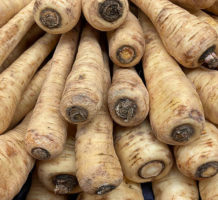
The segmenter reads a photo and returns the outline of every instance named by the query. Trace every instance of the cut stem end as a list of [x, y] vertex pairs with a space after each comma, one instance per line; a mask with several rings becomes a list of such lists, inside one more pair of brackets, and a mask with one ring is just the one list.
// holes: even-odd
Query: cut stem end
[[198, 178], [209, 178], [215, 176], [218, 172], [218, 162], [214, 161], [215, 162], [209, 162], [204, 164], [199, 167], [198, 168], [196, 172], [196, 175], [194, 175]]
[[46, 150], [42, 148], [38, 147], [33, 149], [32, 149], [31, 153], [33, 157], [39, 160], [48, 160], [50, 157], [50, 153]]
[[192, 126], [188, 124], [183, 124], [185, 125], [181, 125], [175, 128], [174, 129], [172, 133], [172, 136], [173, 140], [177, 141], [178, 142], [185, 142], [189, 140], [194, 134], [194, 130]]
[[132, 62], [135, 58], [136, 57], [136, 53], [135, 49], [131, 46], [127, 45], [125, 45], [121, 47], [117, 50], [116, 55], [117, 58], [120, 63], [124, 64], [128, 64]]
[[86, 121], [88, 117], [88, 111], [85, 109], [79, 106], [75, 106], [67, 108], [66, 113], [69, 119], [72, 123], [77, 123]]
[[96, 192], [97, 195], [102, 195], [107, 193], [111, 191], [117, 187], [113, 185], [102, 185], [101, 188], [100, 186]]

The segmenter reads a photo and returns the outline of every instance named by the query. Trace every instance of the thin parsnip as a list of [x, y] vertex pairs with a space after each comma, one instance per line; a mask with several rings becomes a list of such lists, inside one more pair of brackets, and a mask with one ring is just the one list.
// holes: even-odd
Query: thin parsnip
[[138, 126], [127, 128], [116, 126], [114, 133], [114, 137], [115, 149], [121, 164], [124, 175], [130, 180], [137, 183], [141, 183], [153, 181], [161, 178], [167, 175], [171, 169], [173, 162], [171, 151], [167, 145], [160, 142], [156, 139], [152, 132], [149, 122], [146, 120]]
[[11, 200], [21, 189], [34, 165], [35, 161], [27, 152], [25, 149], [24, 140], [26, 129], [29, 122], [30, 116], [32, 114], [28, 114], [21, 124], [16, 127], [0, 137], [0, 143], [1, 147], [0, 152], [0, 174], [1, 178], [0, 187], [0, 200]]
[[29, 4], [18, 13], [6, 24], [2, 27], [0, 29], [0, 69], [2, 64], [21, 40], [28, 31], [33, 24], [34, 24], [33, 11], [33, 1]]
[[62, 152], [66, 141], [67, 131], [67, 122], [63, 119], [59, 110], [62, 92], [63, 92], [66, 79], [71, 69], [77, 47], [80, 29], [78, 25], [77, 27], [73, 29], [73, 30], [62, 35], [54, 54], [52, 58], [51, 65], [49, 72], [46, 79], [43, 84], [42, 88], [35, 107], [29, 124], [25, 139], [26, 148], [29, 153], [35, 158], [39, 160], [45, 160], [54, 158]]
[[130, 12], [129, 12], [127, 17], [124, 23], [117, 29], [113, 31], [107, 33], [108, 42], [109, 50], [109, 55], [112, 61], [117, 65], [121, 67], [132, 67], [136, 65], [141, 59], [144, 53], [144, 48], [145, 44], [143, 36], [143, 31], [139, 22], [137, 18]]
[[61, 34], [65, 33], [69, 31], [73, 28], [75, 27], [79, 20], [81, 15], [81, 0], [63, 0], [59, 1], [55, 0], [35, 0], [34, 8], [33, 10], [35, 22], [45, 31], [52, 34]]
[[216, 15], [218, 15], [218, 0], [216, 0], [214, 4], [206, 10], [208, 10], [208, 11]]
[[27, 50], [10, 66], [4, 71], [0, 75], [0, 97], [1, 95], [0, 104], [1, 104], [0, 111], [0, 134], [4, 132], [8, 128], [15, 113], [16, 108], [20, 101], [23, 93], [28, 84], [32, 78], [37, 69], [43, 61], [48, 55], [56, 45], [59, 36], [49, 35], [51, 34], [47, 34], [38, 40]]
[[7, 23], [10, 18], [11, 18], [17, 13], [24, 7], [29, 3], [32, 1], [30, 0], [3, 0], [1, 1], [0, 2], [0, 27]]
[[150, 99], [150, 113], [149, 113], [151, 125], [155, 135], [162, 142], [173, 145], [183, 145], [191, 142], [199, 138], [201, 132], [205, 121], [204, 117], [203, 108], [199, 97], [195, 89], [176, 62], [166, 51], [156, 31], [151, 23], [141, 11], [139, 14], [141, 23], [144, 30], [145, 46], [145, 52], [143, 60], [143, 64], [144, 74], [146, 81]]
[[31, 81], [28, 85], [24, 92], [18, 105], [17, 106], [15, 113], [12, 120], [10, 124], [10, 128], [15, 126], [29, 111], [33, 109], [36, 103], [38, 97], [40, 93], [42, 86], [47, 75], [51, 64], [51, 61], [50, 61], [38, 72], [36, 73]]
[[209, 178], [216, 175], [218, 172], [218, 129], [211, 123], [207, 121], [206, 121], [204, 129], [201, 134], [200, 138], [193, 142], [187, 145], [183, 146], [175, 146], [174, 149], [174, 153], [178, 169], [180, 170], [180, 172], [189, 177], [196, 180], [200, 180], [205, 178]]
[[73, 65], [72, 71], [70, 73], [67, 79], [61, 101], [60, 108], [61, 113], [66, 120], [70, 123], [78, 124], [87, 122], [94, 118], [94, 117], [100, 109], [102, 105], [103, 93], [103, 83], [105, 78], [103, 74], [104, 70], [103, 60], [101, 48], [99, 42], [99, 33], [87, 24], [83, 29], [76, 59]]
[[125, 20], [127, 16], [129, 9], [129, 7], [128, 0], [92, 0], [86, 1], [88, 0], [82, 0], [82, 10], [84, 15], [86, 19], [89, 23], [91, 25], [96, 29], [103, 31], [110, 31], [115, 29], [119, 27]]
[[27, 49], [38, 39], [42, 36], [44, 32], [38, 25], [34, 24], [29, 30], [23, 38], [17, 45], [14, 49], [9, 55], [7, 58], [2, 64], [0, 68], [0, 72], [1, 72], [12, 64], [23, 52]]
[[199, 198], [197, 185], [195, 181], [181, 174], [176, 167], [175, 165], [168, 175], [161, 179], [156, 181], [152, 182], [152, 188], [154, 193], [155, 199], [156, 200], [198, 200]]
[[208, 24], [200, 21], [196, 16], [192, 15], [184, 9], [174, 4], [167, 0], [130, 0], [134, 3], [148, 16], [155, 26], [161, 38], [163, 43], [169, 54], [175, 58], [179, 63], [188, 68], [194, 68], [198, 67], [202, 65], [208, 68], [218, 68], [218, 58], [215, 52], [218, 37], [216, 31]]

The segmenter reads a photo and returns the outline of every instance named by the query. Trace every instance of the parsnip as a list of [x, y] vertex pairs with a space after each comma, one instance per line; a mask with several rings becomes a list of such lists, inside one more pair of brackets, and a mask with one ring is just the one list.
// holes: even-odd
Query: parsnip
[[218, 0], [216, 0], [214, 4], [209, 8], [207, 10], [212, 13], [216, 15], [218, 15]]

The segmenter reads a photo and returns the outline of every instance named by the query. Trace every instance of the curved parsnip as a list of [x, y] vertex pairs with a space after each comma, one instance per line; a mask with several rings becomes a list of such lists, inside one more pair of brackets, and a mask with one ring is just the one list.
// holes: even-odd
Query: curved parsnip
[[92, 26], [96, 29], [103, 31], [110, 31], [115, 29], [119, 27], [125, 20], [127, 16], [129, 9], [129, 7], [128, 0], [82, 0], [82, 7], [83, 13], [86, 19], [89, 23]]
[[124, 179], [122, 183], [115, 189], [109, 193], [104, 195], [92, 195], [82, 192], [77, 198], [77, 200], [128, 200], [144, 200], [143, 193], [142, 195], [142, 190], [140, 184], [135, 183], [127, 180], [128, 179]]
[[114, 66], [113, 78], [111, 86], [108, 93], [108, 105], [111, 116], [115, 122], [123, 126], [135, 126], [141, 123], [145, 119], [148, 114], [149, 108], [149, 95], [147, 90], [144, 84], [134, 68], [121, 68]]
[[79, 20], [81, 15], [81, 0], [35, 0], [34, 8], [33, 10], [35, 22], [45, 31], [52, 34], [61, 34], [65, 33], [69, 31], [73, 28], [75, 27]]
[[218, 173], [217, 175], [211, 178], [206, 179], [199, 181], [199, 187], [200, 195], [202, 200], [218, 200]]
[[192, 15], [187, 11], [176, 5], [167, 0], [130, 0], [133, 2], [148, 16], [155, 26], [161, 38], [163, 43], [169, 54], [173, 56], [179, 63], [188, 68], [195, 68], [203, 65], [208, 68], [218, 68], [218, 58], [215, 52], [217, 41], [218, 36], [214, 29], [207, 24], [200, 21], [197, 17]]
[[155, 199], [156, 200], [198, 200], [199, 198], [197, 185], [195, 181], [181, 174], [176, 167], [175, 165], [168, 175], [161, 179], [156, 181], [152, 182], [152, 188], [154, 193]]
[[201, 134], [200, 138], [197, 140], [187, 145], [183, 146], [176, 146], [174, 149], [174, 153], [178, 169], [185, 175], [191, 178], [198, 180], [200, 180], [204, 178], [208, 178], [214, 176], [218, 173], [218, 129], [212, 124], [206, 121], [204, 129]]
[[172, 2], [182, 6], [182, 7], [189, 8], [195, 10], [205, 9], [210, 7], [214, 4], [216, 0], [169, 0]]
[[186, 71], [186, 74], [189, 79], [194, 85], [200, 97], [201, 101], [203, 105], [205, 116], [207, 119], [216, 124], [218, 124], [218, 75], [218, 71], [206, 69], [199, 68], [194, 70], [188, 71]]
[[115, 141], [115, 149], [121, 164], [124, 174], [128, 179], [137, 183], [141, 183], [153, 181], [161, 178], [167, 175], [171, 169], [173, 163], [171, 151], [167, 145], [160, 142], [156, 139], [152, 132], [149, 122], [146, 120], [141, 124], [135, 127], [129, 128], [120, 127], [116, 127], [114, 135]]
[[109, 55], [112, 61], [117, 65], [121, 67], [132, 67], [136, 65], [141, 59], [144, 53], [144, 48], [145, 44], [143, 36], [143, 31], [139, 22], [137, 18], [130, 12], [129, 12], [127, 17], [124, 23], [117, 29], [113, 31], [107, 33], [108, 42], [109, 48]]
[[209, 8], [207, 10], [212, 13], [216, 15], [218, 15], [218, 0], [216, 0], [214, 4]]
[[26, 135], [25, 142], [27, 151], [35, 158], [39, 160], [46, 160], [54, 158], [62, 152], [66, 141], [67, 131], [67, 123], [62, 117], [59, 109], [61, 98], [63, 92], [66, 79], [71, 69], [74, 58], [75, 53], [77, 49], [77, 45], [79, 34], [79, 27], [78, 27], [67, 33], [62, 35], [58, 45], [52, 58], [51, 67], [49, 71], [48, 75], [44, 83], [32, 115], [28, 128]]
[[202, 131], [205, 119], [201, 102], [197, 93], [193, 86], [182, 71], [176, 62], [166, 51], [157, 33], [152, 25], [143, 13], [140, 11], [140, 20], [144, 30], [145, 44], [145, 52], [143, 60], [143, 64], [144, 74], [146, 81], [150, 99], [150, 122], [155, 135], [162, 142], [173, 145], [183, 145], [191, 142], [199, 138], [201, 131]]

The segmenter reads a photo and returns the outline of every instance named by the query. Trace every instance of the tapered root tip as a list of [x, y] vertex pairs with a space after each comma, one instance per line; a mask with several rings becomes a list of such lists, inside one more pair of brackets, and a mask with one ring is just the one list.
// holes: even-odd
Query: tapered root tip
[[42, 24], [44, 26], [49, 29], [52, 29], [57, 28], [61, 26], [61, 23], [62, 19], [60, 14], [55, 10], [51, 8], [46, 8], [42, 10], [40, 14], [40, 21]]
[[218, 162], [214, 161], [215, 162], [209, 162], [204, 164], [199, 167], [198, 168], [196, 172], [196, 175], [194, 175], [198, 178], [209, 178], [215, 176], [218, 172]]
[[78, 185], [78, 182], [76, 177], [71, 175], [64, 174], [62, 175], [58, 175], [54, 177], [52, 181], [55, 186], [55, 188], [54, 192], [57, 194], [66, 194], [70, 193], [73, 189], [75, 187]]
[[105, 21], [110, 22], [114, 22], [120, 18], [123, 14], [123, 4], [119, 1], [121, 0], [106, 0], [101, 3], [99, 3], [99, 13], [100, 15]]
[[31, 153], [33, 157], [39, 160], [48, 160], [50, 157], [50, 153], [46, 150], [42, 148], [37, 147], [37, 148], [32, 149]]
[[192, 126], [188, 124], [183, 124], [185, 125], [181, 125], [177, 127], [173, 130], [172, 135], [173, 140], [177, 141], [178, 142], [185, 142], [189, 140], [194, 134], [194, 130]]
[[96, 192], [97, 195], [102, 195], [107, 193], [111, 191], [117, 187], [113, 185], [102, 185], [101, 188], [100, 186]]
[[121, 47], [117, 50], [116, 55], [117, 58], [120, 63], [124, 64], [128, 64], [132, 62], [135, 58], [136, 56], [136, 52], [134, 48], [128, 45], [125, 45]]
[[69, 119], [72, 123], [77, 123], [86, 121], [88, 117], [88, 111], [85, 109], [81, 107], [77, 106], [75, 106], [67, 108], [66, 113]]
[[155, 177], [161, 174], [165, 167], [165, 166], [164, 162], [163, 162], [159, 160], [154, 160], [156, 161], [151, 161], [145, 164], [139, 169], [138, 173], [139, 177], [144, 178], [142, 179], [147, 179]]
[[135, 102], [135, 101], [132, 100], [127, 98], [122, 98], [124, 99], [119, 99], [115, 105], [115, 111], [116, 115], [120, 118], [125, 122], [128, 122], [135, 116], [136, 112], [137, 106]]

